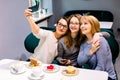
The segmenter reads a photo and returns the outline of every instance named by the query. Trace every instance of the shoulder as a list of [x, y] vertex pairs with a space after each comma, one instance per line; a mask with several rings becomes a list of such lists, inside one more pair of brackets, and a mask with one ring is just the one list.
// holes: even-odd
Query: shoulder
[[107, 40], [103, 37], [100, 37], [100, 44], [105, 46], [105, 44], [108, 44]]
[[100, 41], [103, 42], [107, 40], [103, 37], [100, 37]]
[[63, 37], [59, 39], [59, 42], [64, 42], [64, 38], [66, 37]]
[[48, 30], [46, 30], [41, 28], [40, 27], [39, 32], [46, 33], [54, 33], [52, 31]]

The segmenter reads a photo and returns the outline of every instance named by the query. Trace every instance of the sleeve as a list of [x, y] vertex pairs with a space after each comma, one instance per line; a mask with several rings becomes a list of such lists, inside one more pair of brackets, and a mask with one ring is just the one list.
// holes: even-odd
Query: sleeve
[[110, 35], [108, 32], [101, 32], [103, 36], [103, 37], [107, 38], [111, 36]]
[[41, 39], [46, 38], [51, 32], [52, 31], [41, 29], [40, 27], [39, 32], [38, 34], [34, 34], [33, 32], [33, 34], [36, 38]]
[[80, 66], [81, 66], [88, 62], [88, 61], [91, 57], [91, 55], [89, 53], [90, 48], [85, 48], [87, 47], [83, 45], [85, 44], [81, 44], [80, 49], [78, 56], [77, 61], [79, 65]]
[[109, 51], [107, 50], [110, 50], [108, 46], [109, 46], [107, 42], [104, 38], [100, 38], [100, 47], [98, 51], [96, 52], [97, 60], [97, 65], [95, 69], [96, 70], [105, 70], [105, 67], [108, 55], [109, 55]]
[[64, 50], [63, 45], [60, 39], [58, 42], [57, 51], [58, 51], [58, 55], [56, 59], [58, 62], [62, 59], [63, 59]]

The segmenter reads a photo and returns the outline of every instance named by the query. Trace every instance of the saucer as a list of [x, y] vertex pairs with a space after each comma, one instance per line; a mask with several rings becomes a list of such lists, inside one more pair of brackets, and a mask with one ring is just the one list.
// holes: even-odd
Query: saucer
[[40, 80], [44, 78], [44, 74], [39, 75], [41, 76], [36, 77], [32, 76], [32, 73], [27, 77], [31, 80]]
[[79, 74], [79, 69], [76, 69], [74, 74], [68, 74], [66, 71], [66, 69], [63, 69], [62, 72], [63, 75], [68, 76], [75, 76]]
[[26, 70], [25, 68], [19, 71], [18, 72], [15, 68], [11, 68], [10, 71], [12, 74], [21, 74], [27, 71]]
[[21, 74], [25, 72], [26, 72], [26, 69], [24, 65], [23, 68], [19, 71], [16, 69], [14, 65], [11, 65], [10, 68], [10, 72], [13, 74]]

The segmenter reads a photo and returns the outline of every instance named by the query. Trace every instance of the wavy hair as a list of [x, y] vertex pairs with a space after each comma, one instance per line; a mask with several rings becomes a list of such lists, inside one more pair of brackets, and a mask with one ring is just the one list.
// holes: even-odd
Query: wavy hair
[[[71, 32], [69, 27], [70, 21], [72, 17], [76, 17], [79, 21], [80, 23], [81, 15], [79, 14], [74, 14], [70, 16], [68, 22], [68, 31], [64, 39], [64, 43], [65, 43], [67, 48], [70, 50], [73, 44], [73, 41], [71, 40], [73, 40], [71, 36]], [[79, 50], [80, 45], [83, 37], [81, 36], [83, 36], [81, 30], [79, 30], [79, 31], [76, 38], [75, 39], [75, 47]]]

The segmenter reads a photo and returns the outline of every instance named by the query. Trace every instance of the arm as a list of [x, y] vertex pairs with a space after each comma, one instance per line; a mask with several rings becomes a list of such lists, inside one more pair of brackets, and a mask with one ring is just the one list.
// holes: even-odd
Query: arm
[[62, 61], [63, 59], [64, 49], [62, 44], [60, 40], [59, 39], [57, 48], [58, 52], [58, 55], [56, 59], [60, 64], [61, 59]]
[[110, 37], [110, 34], [107, 32], [99, 32], [102, 34], [100, 35], [106, 38]]
[[93, 43], [94, 43], [99, 40], [99, 38], [103, 36], [103, 37], [107, 38], [111, 36], [110, 35], [108, 32], [97, 32], [99, 33], [95, 33], [93, 37]]
[[31, 11], [33, 10], [29, 9], [26, 9], [24, 13], [26, 17], [26, 18], [28, 21], [30, 25], [31, 29], [34, 34], [38, 34], [39, 32], [39, 28], [32, 18], [32, 12]]

